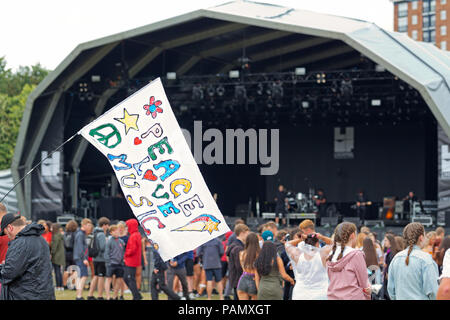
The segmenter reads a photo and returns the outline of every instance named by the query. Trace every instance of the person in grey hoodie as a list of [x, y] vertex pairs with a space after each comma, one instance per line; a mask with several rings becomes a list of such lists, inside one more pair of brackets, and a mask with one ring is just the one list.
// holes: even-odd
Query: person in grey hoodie
[[96, 300], [93, 296], [94, 291], [97, 287], [98, 296], [97, 297], [98, 300], [103, 300], [104, 278], [106, 274], [105, 258], [104, 257], [106, 245], [106, 235], [108, 231], [110, 223], [109, 219], [105, 217], [101, 217], [98, 221], [98, 226], [94, 230], [94, 236], [96, 240], [95, 245], [96, 243], [98, 254], [93, 257], [94, 271], [94, 276], [92, 279], [87, 300]]
[[82, 296], [84, 286], [88, 276], [88, 268], [87, 270], [89, 264], [88, 259], [88, 248], [86, 238], [92, 232], [93, 228], [93, 224], [91, 220], [86, 218], [81, 221], [81, 227], [77, 230], [75, 234], [73, 254], [73, 259], [75, 264], [79, 269], [78, 273], [81, 278], [80, 281], [77, 281], [77, 289], [76, 300], [85, 300]]
[[117, 225], [112, 225], [109, 230], [111, 235], [107, 240], [104, 255], [105, 262], [106, 268], [106, 280], [105, 284], [106, 300], [110, 300], [110, 288], [113, 274], [116, 278], [114, 288], [114, 300], [117, 300], [118, 293], [121, 282], [116, 280], [123, 278], [124, 272], [124, 259], [125, 243], [119, 237], [119, 229]]
[[203, 267], [205, 271], [206, 275], [207, 283], [207, 290], [208, 300], [211, 300], [211, 296], [213, 287], [213, 277], [217, 285], [217, 290], [219, 293], [220, 300], [223, 300], [223, 286], [221, 281], [222, 279], [222, 269], [221, 258], [224, 253], [224, 249], [222, 243], [218, 238], [215, 238], [200, 246], [197, 252], [198, 256], [201, 258]]

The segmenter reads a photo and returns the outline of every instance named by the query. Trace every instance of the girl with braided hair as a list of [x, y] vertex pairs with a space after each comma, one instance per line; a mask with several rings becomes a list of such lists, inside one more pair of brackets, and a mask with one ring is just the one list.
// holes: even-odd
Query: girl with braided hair
[[430, 255], [422, 250], [425, 244], [425, 231], [422, 224], [415, 222], [407, 225], [402, 232], [406, 242], [407, 248], [395, 255], [390, 265], [388, 272], [388, 294], [392, 300], [435, 300], [438, 287], [438, 282], [439, 274], [437, 265]]
[[336, 227], [333, 247], [327, 261], [327, 270], [329, 281], [327, 296], [329, 300], [370, 300], [371, 296], [371, 286], [369, 282], [365, 259], [363, 251], [355, 249], [356, 241], [357, 237], [355, 224], [348, 222], [343, 222]]

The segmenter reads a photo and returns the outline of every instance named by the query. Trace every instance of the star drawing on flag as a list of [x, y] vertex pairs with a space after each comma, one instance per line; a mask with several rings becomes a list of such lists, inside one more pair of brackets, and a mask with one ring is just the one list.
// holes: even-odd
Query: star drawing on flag
[[143, 108], [148, 111], [146, 111], [146, 115], [150, 115], [151, 113], [152, 118], [155, 119], [157, 115], [157, 113], [162, 113], [163, 111], [163, 109], [159, 107], [162, 103], [160, 100], [156, 100], [155, 102], [155, 98], [156, 97], [152, 96], [150, 98], [149, 104], [144, 105], [144, 107]]
[[130, 115], [124, 107], [124, 114], [123, 118], [113, 118], [116, 120], [124, 124], [126, 133], [127, 134], [130, 129], [135, 129], [133, 130], [139, 131], [139, 129], [137, 125], [137, 123], [139, 116], [138, 114], [132, 114]]

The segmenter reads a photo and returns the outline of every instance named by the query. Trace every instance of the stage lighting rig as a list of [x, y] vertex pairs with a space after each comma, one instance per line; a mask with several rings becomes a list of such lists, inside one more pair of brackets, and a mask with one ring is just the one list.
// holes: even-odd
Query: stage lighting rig
[[202, 85], [198, 84], [197, 84], [193, 86], [192, 91], [192, 99], [196, 101], [203, 100], [204, 98], [204, 94]]

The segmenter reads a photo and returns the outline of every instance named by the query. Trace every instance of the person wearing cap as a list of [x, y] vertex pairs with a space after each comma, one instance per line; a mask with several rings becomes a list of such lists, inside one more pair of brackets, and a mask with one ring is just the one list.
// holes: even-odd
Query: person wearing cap
[[272, 241], [272, 242], [274, 241], [274, 237], [272, 231], [268, 230], [266, 230], [262, 233], [262, 237], [264, 241]]
[[55, 300], [55, 298], [52, 275], [52, 266], [50, 256], [50, 249], [45, 239], [41, 236], [44, 231], [44, 226], [34, 223], [28, 225], [22, 220], [20, 215], [9, 213], [4, 215], [1, 221], [1, 231], [0, 235], [7, 235], [10, 241], [4, 264], [0, 265], [0, 281], [2, 285], [0, 299], [5, 300]]

